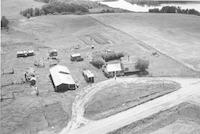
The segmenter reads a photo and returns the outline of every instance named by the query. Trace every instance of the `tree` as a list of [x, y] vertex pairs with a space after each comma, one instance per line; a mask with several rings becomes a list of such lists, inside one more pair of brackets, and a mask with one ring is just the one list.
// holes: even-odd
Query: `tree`
[[149, 60], [145, 59], [143, 59], [139, 58], [137, 61], [136, 65], [136, 69], [138, 69], [143, 72], [147, 70], [145, 69], [148, 69], [149, 65]]
[[8, 20], [5, 16], [2, 16], [1, 21], [1, 28], [8, 28], [9, 21]]

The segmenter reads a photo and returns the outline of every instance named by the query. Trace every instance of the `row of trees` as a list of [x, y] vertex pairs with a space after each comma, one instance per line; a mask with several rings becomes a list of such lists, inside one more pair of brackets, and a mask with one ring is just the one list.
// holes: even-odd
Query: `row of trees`
[[37, 8], [29, 8], [24, 10], [20, 12], [20, 14], [28, 18], [36, 16], [38, 16], [50, 14], [54, 14], [71, 13], [77, 13], [79, 14], [89, 12], [88, 8], [85, 7], [81, 5], [72, 3], [55, 2], [50, 2], [52, 3], [49, 3], [43, 6], [42, 7], [41, 9]]
[[200, 15], [200, 12], [196, 11], [198, 10], [192, 9], [181, 9], [180, 7], [170, 6], [165, 6], [160, 9], [156, 8], [152, 9], [149, 9], [149, 12], [160, 13], [178, 13], [187, 14]]

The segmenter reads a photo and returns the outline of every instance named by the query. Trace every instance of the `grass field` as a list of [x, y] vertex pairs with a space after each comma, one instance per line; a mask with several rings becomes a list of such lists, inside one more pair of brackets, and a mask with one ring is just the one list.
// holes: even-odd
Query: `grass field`
[[85, 107], [85, 117], [96, 120], [97, 119], [101, 119], [125, 110], [131, 107], [133, 107], [152, 99], [156, 98], [165, 94], [172, 92], [176, 90], [180, 87], [179, 84], [171, 81], [163, 81], [159, 80], [157, 81], [147, 81], [143, 83], [130, 83], [127, 81], [120, 82], [112, 86], [105, 86], [104, 89], [96, 93]]
[[133, 134], [131, 133], [138, 134], [175, 134], [173, 133], [180, 134], [189, 134], [193, 133], [195, 134], [200, 132], [200, 109], [199, 105], [194, 104], [186, 102], [179, 105], [170, 109], [151, 116], [142, 120], [133, 123], [117, 130], [110, 133], [111, 134]]
[[199, 44], [200, 38], [200, 25], [199, 27], [200, 18], [197, 16], [182, 15], [170, 14], [160, 14], [140, 13], [136, 14], [132, 13], [133, 14], [121, 14], [118, 16], [119, 14], [101, 15], [96, 15], [95, 18], [105, 23], [106, 24], [125, 32], [138, 39], [143, 41], [149, 45], [174, 58], [184, 63], [188, 66], [196, 70], [200, 71], [200, 52], [199, 54], [200, 48]]

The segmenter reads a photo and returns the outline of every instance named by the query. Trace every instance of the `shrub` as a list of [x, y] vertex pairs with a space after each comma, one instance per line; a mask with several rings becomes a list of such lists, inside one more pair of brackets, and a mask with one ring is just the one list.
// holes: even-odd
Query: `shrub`
[[149, 9], [149, 12], [157, 13], [161, 12], [159, 10], [159, 8], [155, 8], [153, 9]]
[[136, 69], [138, 69], [143, 72], [144, 70], [145, 72], [147, 68], [148, 70], [149, 65], [149, 61], [148, 60], [139, 58], [137, 61], [136, 65]]
[[176, 7], [172, 6], [164, 6], [166, 7], [161, 7], [163, 8], [159, 11], [162, 13], [176, 13]]
[[101, 68], [104, 64], [105, 66], [105, 60], [104, 62], [103, 58], [99, 57], [94, 57], [90, 63], [94, 66], [98, 68]]
[[107, 62], [111, 60], [116, 60], [122, 58], [120, 57], [124, 57], [124, 54], [121, 52], [115, 53], [117, 52], [112, 51], [114, 52], [110, 52], [102, 53], [102, 58]]
[[1, 21], [1, 28], [8, 28], [9, 21], [8, 20], [5, 16], [2, 16]]

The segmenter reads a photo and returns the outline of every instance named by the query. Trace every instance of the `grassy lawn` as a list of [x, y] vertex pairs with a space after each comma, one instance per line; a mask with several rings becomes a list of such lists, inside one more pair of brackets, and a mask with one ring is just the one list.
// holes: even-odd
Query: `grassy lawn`
[[85, 107], [86, 108], [85, 112], [85, 116], [88, 118], [93, 119], [99, 119], [104, 118], [111, 115], [127, 109], [133, 107], [150, 100], [168, 93], [172, 92], [176, 90], [180, 87], [179, 84], [171, 81], [163, 81], [157, 80], [159, 81], [148, 81], [144, 83], [131, 83], [124, 81], [125, 82], [120, 82], [117, 84], [113, 86], [105, 86], [104, 89], [96, 93], [88, 103]]

